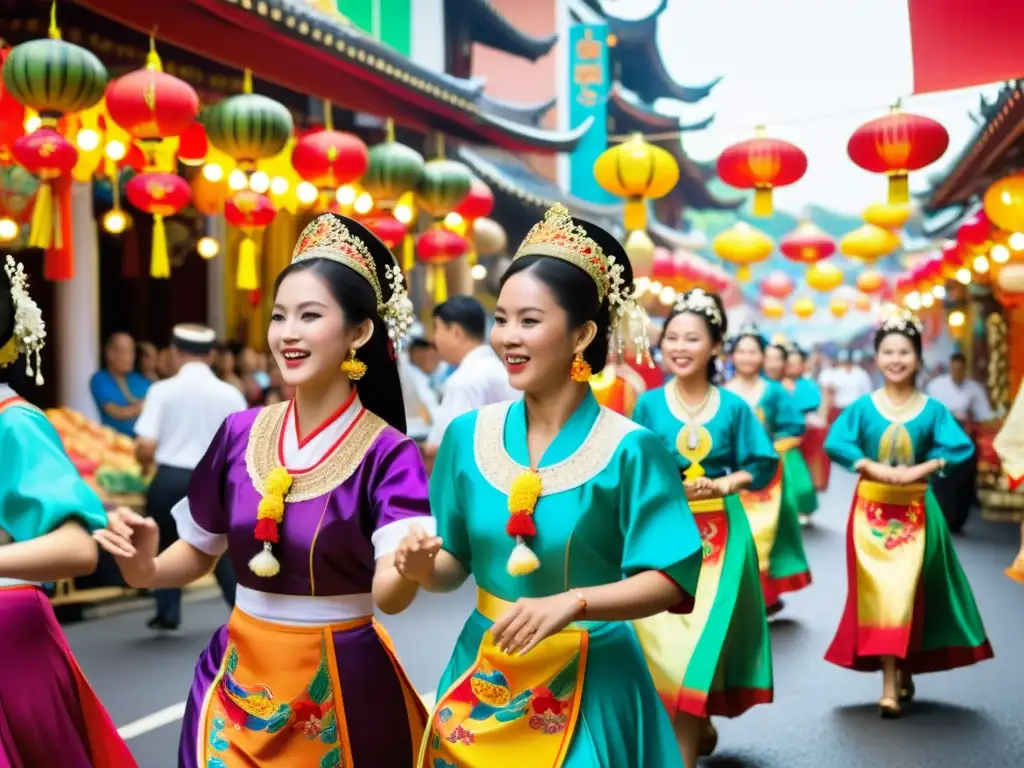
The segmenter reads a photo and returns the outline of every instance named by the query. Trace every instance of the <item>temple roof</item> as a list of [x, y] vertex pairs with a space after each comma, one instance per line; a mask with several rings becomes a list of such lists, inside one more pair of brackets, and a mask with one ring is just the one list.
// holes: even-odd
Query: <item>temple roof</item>
[[608, 103], [608, 115], [615, 122], [615, 133], [663, 131], [689, 131], [702, 130], [710, 126], [714, 119], [713, 114], [698, 122], [684, 125], [678, 117], [664, 114], [644, 103], [627, 91], [621, 83], [615, 82], [611, 88]]
[[932, 187], [923, 204], [925, 212], [934, 212], [950, 206], [966, 206], [974, 196], [982, 194], [991, 183], [1017, 169], [1024, 168], [1024, 81], [1019, 80], [1004, 87], [994, 102], [981, 101], [978, 130], [946, 172], [933, 180]]
[[327, 100], [342, 108], [393, 118], [398, 125], [425, 131], [436, 130], [467, 141], [497, 145], [517, 152], [552, 153], [571, 151], [590, 127], [590, 120], [571, 131], [540, 128], [531, 119], [546, 105], [515, 105], [490, 99], [483, 94], [484, 80], [458, 78], [424, 68], [361, 32], [340, 16], [324, 14], [301, 0], [181, 0], [177, 2], [140, 2], [136, 0], [75, 0], [80, 5], [140, 32], [158, 28], [160, 39], [201, 56], [212, 57], [224, 65], [251, 70], [256, 77], [300, 93]]
[[557, 33], [544, 37], [537, 37], [526, 34], [513, 25], [489, 0], [447, 0], [447, 12], [456, 13], [465, 20], [470, 35], [470, 39], [484, 46], [532, 61], [536, 61], [551, 51], [558, 38]]

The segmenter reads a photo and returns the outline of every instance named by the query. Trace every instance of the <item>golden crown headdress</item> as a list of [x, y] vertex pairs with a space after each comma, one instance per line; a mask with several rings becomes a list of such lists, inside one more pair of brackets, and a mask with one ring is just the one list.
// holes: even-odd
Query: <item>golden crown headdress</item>
[[919, 337], [923, 335], [924, 331], [924, 326], [918, 317], [908, 310], [904, 309], [894, 311], [885, 318], [880, 327], [880, 332], [888, 332], [892, 331]]
[[14, 310], [14, 325], [12, 337], [0, 350], [0, 368], [9, 366], [23, 354], [26, 358], [26, 373], [30, 376], [34, 375], [36, 384], [41, 386], [44, 382], [41, 367], [41, 352], [45, 345], [46, 331], [40, 308], [30, 296], [28, 292], [28, 281], [23, 265], [15, 261], [14, 256], [7, 254], [4, 269], [10, 283], [10, 293]]
[[615, 254], [608, 254], [571, 215], [564, 205], [556, 202], [545, 214], [544, 218], [531, 229], [516, 252], [513, 260], [530, 255], [539, 255], [562, 259], [585, 271], [594, 281], [600, 302], [608, 298], [611, 315], [610, 336], [612, 350], [621, 357], [628, 343], [635, 350], [637, 363], [646, 359], [653, 368], [648, 330], [649, 322], [646, 313], [636, 300], [634, 286], [625, 284], [623, 264], [617, 263]]
[[412, 304], [405, 289], [403, 273], [396, 264], [385, 265], [385, 275], [392, 292], [390, 298], [385, 301], [378, 277], [375, 259], [364, 241], [352, 233], [338, 216], [328, 213], [317, 217], [303, 230], [293, 251], [292, 263], [318, 258], [328, 259], [349, 267], [369, 283], [377, 299], [377, 311], [387, 326], [389, 338], [399, 351], [413, 323], [414, 317]]
[[700, 288], [695, 288], [678, 295], [674, 303], [674, 312], [687, 312], [701, 315], [717, 328], [722, 328], [724, 324], [724, 319], [717, 303], [712, 296]]

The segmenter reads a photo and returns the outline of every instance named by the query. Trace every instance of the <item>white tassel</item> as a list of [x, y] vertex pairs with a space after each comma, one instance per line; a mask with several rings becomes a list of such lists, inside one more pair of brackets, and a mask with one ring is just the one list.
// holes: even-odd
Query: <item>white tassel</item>
[[258, 576], [265, 578], [269, 578], [277, 575], [280, 571], [280, 564], [272, 552], [272, 546], [270, 542], [264, 542], [262, 550], [249, 561], [249, 567], [252, 572]]
[[526, 575], [535, 571], [540, 567], [540, 562], [537, 556], [526, 544], [522, 536], [516, 536], [516, 545], [511, 553], [507, 563], [507, 572], [513, 576], [521, 576]]

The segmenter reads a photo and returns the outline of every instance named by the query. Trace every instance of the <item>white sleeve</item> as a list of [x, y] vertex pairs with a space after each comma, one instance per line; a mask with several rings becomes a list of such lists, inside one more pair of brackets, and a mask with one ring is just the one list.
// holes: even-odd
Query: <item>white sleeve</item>
[[163, 402], [161, 396], [163, 388], [158, 385], [154, 385], [149, 390], [144, 400], [142, 409], [135, 423], [134, 430], [137, 437], [152, 440], [157, 440], [159, 435], [160, 421]]
[[225, 553], [228, 547], [228, 538], [226, 534], [217, 534], [211, 533], [200, 527], [193, 518], [187, 496], [175, 504], [171, 511], [173, 517], [176, 523], [179, 538], [185, 541], [206, 554], [217, 557]]

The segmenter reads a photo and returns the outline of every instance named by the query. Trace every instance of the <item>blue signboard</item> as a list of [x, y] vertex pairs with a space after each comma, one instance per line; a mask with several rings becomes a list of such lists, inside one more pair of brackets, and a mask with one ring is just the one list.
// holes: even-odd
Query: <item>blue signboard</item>
[[598, 156], [607, 149], [607, 106], [611, 80], [607, 41], [608, 25], [603, 24], [575, 24], [570, 27], [570, 47], [569, 86], [570, 100], [570, 127], [575, 130], [590, 117], [594, 118], [593, 124], [570, 155], [570, 194], [588, 202], [607, 204], [614, 203], [619, 200], [602, 189], [594, 179], [593, 166]]

